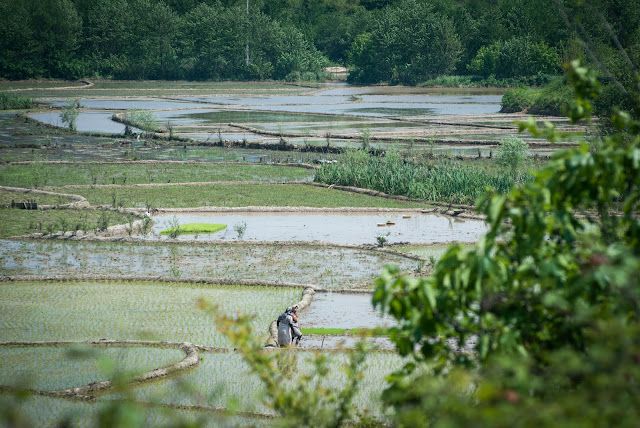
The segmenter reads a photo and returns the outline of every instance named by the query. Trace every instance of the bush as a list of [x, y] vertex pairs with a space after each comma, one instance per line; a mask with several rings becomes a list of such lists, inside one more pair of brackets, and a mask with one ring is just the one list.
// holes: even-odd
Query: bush
[[561, 69], [561, 62], [560, 57], [556, 49], [547, 45], [543, 42], [535, 42], [527, 37], [515, 37], [506, 41], [497, 41], [491, 45], [482, 47], [467, 67], [469, 72], [487, 77], [492, 75], [498, 78], [531, 76], [549, 74], [558, 74]]
[[505, 113], [518, 112], [524, 111], [533, 114], [537, 114], [562, 116], [569, 107], [572, 94], [571, 88], [565, 84], [564, 79], [556, 78], [548, 84], [541, 88], [532, 88], [520, 87], [507, 90], [502, 99], [502, 105], [501, 112]]
[[513, 175], [515, 175], [519, 167], [528, 157], [528, 146], [522, 139], [514, 137], [508, 137], [502, 140], [497, 152], [496, 161], [498, 164], [509, 169]]

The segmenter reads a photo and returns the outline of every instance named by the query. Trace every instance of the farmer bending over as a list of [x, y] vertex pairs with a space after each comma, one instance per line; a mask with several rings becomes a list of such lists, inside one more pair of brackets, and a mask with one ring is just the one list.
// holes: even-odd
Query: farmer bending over
[[302, 335], [298, 327], [297, 306], [292, 307], [289, 308], [277, 318], [278, 336], [278, 344], [281, 346], [290, 346], [292, 342], [292, 338], [296, 340], [296, 344], [298, 344], [302, 336]]

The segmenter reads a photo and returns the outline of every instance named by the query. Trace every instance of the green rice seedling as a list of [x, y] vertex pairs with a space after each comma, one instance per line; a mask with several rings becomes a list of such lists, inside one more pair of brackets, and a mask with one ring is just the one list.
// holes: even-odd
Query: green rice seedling
[[59, 223], [60, 231], [64, 234], [67, 232], [68, 228], [68, 221], [66, 217], [65, 216], [61, 216], [59, 219]]
[[326, 335], [341, 335], [345, 334], [348, 330], [339, 328], [302, 328], [301, 331], [303, 334]]
[[11, 385], [21, 379], [28, 380], [31, 388], [46, 390], [53, 390], [83, 386], [90, 383], [108, 379], [111, 374], [103, 372], [101, 368], [101, 360], [108, 360], [120, 370], [133, 374], [148, 371], [180, 361], [184, 356], [181, 350], [175, 349], [168, 349], [137, 347], [113, 347], [105, 348], [86, 345], [73, 345], [57, 347], [3, 347], [2, 352], [4, 363], [3, 368], [0, 372], [0, 385]]
[[53, 223], [48, 222], [45, 227], [45, 233], [49, 235], [53, 234], [55, 230], [55, 224]]
[[96, 223], [96, 231], [99, 232], [105, 231], [109, 227], [110, 213], [109, 211], [101, 211]]
[[180, 235], [202, 233], [210, 234], [215, 233], [226, 228], [227, 224], [198, 223], [176, 224], [177, 220], [177, 216], [168, 222], [170, 227], [160, 232], [163, 235], [167, 235], [173, 238], [175, 238]]

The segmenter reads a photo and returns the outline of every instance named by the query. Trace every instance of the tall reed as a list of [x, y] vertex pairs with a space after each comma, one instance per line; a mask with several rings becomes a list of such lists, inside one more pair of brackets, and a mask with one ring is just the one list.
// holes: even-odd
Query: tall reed
[[453, 160], [445, 159], [430, 163], [416, 163], [404, 160], [398, 152], [393, 151], [387, 152], [385, 156], [372, 156], [363, 151], [348, 151], [341, 155], [337, 163], [325, 164], [316, 172], [315, 181], [328, 184], [360, 187], [379, 191], [393, 195], [400, 195], [430, 201], [471, 204], [489, 187], [504, 194], [514, 186], [514, 181], [511, 175], [506, 171], [489, 172], [480, 165], [473, 165]]

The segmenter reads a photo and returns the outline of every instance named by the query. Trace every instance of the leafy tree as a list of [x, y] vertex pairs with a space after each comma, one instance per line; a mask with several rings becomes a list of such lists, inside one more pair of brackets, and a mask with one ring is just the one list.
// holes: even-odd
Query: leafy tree
[[[454, 70], [461, 54], [461, 45], [452, 22], [445, 16], [435, 13], [430, 5], [412, 0], [405, 0], [398, 5], [384, 9], [380, 17], [375, 20], [370, 36], [366, 38], [356, 38], [357, 45], [351, 56], [356, 69], [350, 77], [354, 82], [373, 83], [384, 81], [393, 83], [414, 84], [440, 74], [445, 74]], [[364, 40], [368, 41], [369, 45], [361, 46]]]
[[499, 41], [487, 46], [480, 48], [476, 56], [468, 66], [468, 70], [472, 73], [487, 77], [491, 75], [501, 78], [530, 76], [538, 74], [558, 74], [560, 67], [560, 58], [557, 50], [547, 45], [543, 42], [535, 42], [529, 37], [520, 38], [515, 37], [506, 41]]
[[[612, 119], [618, 129], [627, 131], [607, 137], [597, 152], [586, 146], [556, 154], [548, 166], [536, 173], [534, 181], [507, 194], [492, 194], [479, 201], [478, 207], [485, 215], [490, 230], [471, 251], [454, 244], [438, 263], [431, 277], [416, 279], [400, 276], [396, 269], [387, 269], [377, 281], [373, 303], [396, 318], [400, 323], [390, 335], [399, 352], [413, 357], [393, 378], [395, 384], [384, 394], [388, 404], [394, 405], [399, 423], [418, 422], [428, 414], [436, 421], [472, 420], [480, 425], [507, 424], [524, 410], [525, 427], [546, 420], [556, 425], [585, 423], [584, 415], [596, 415], [592, 427], [604, 421], [635, 423], [627, 412], [638, 407], [637, 386], [640, 376], [637, 364], [640, 324], [640, 290], [636, 282], [640, 265], [640, 221], [636, 213], [640, 195], [640, 123], [622, 112]], [[568, 78], [575, 86], [577, 95], [571, 109], [571, 120], [588, 119], [592, 108], [591, 99], [600, 89], [594, 74], [574, 62], [568, 72]], [[438, 373], [448, 367], [480, 366], [478, 372], [454, 368], [457, 377], [437, 381], [426, 375], [410, 376], [426, 364]], [[437, 396], [446, 386], [462, 393], [478, 386], [475, 397]], [[551, 125], [540, 131], [533, 122], [521, 125], [538, 135], [557, 138]], [[477, 340], [477, 357], [456, 351], [470, 338]], [[479, 405], [457, 415], [461, 403], [471, 404], [472, 398]], [[429, 414], [441, 403], [439, 413]], [[567, 408], [556, 408], [558, 400]], [[477, 383], [469, 377], [481, 376]]]
[[69, 100], [65, 105], [62, 110], [61, 117], [62, 123], [66, 123], [71, 131], [76, 131], [76, 123], [79, 112], [80, 105], [79, 100]]

